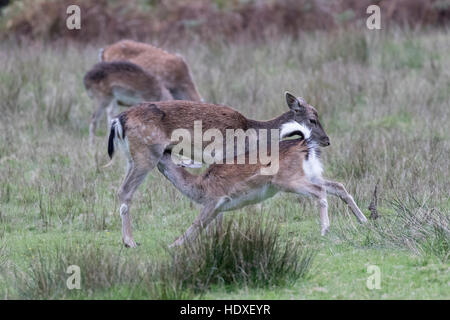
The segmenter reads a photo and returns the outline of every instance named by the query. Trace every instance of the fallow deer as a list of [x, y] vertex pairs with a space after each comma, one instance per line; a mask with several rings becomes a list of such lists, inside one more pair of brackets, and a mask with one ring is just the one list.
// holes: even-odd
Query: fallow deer
[[105, 110], [107, 111], [108, 125], [117, 111], [117, 105], [128, 106], [144, 101], [160, 101], [173, 99], [170, 93], [158, 78], [140, 67], [132, 63], [123, 61], [117, 62], [104, 62], [96, 64], [92, 69], [85, 74], [84, 79], [84, 84], [89, 96], [94, 100], [97, 106], [92, 116], [89, 131], [89, 139], [92, 144], [97, 125]]
[[320, 161], [318, 145], [311, 137], [311, 131], [306, 125], [298, 124], [297, 127], [302, 139], [280, 141], [279, 158], [280, 163], [278, 172], [273, 175], [260, 175], [261, 164], [213, 164], [202, 174], [197, 176], [174, 164], [171, 157], [170, 152], [165, 152], [157, 166], [160, 172], [182, 193], [198, 204], [202, 205], [202, 209], [192, 225], [171, 245], [181, 245], [185, 241], [194, 239], [203, 228], [208, 226], [217, 216], [220, 225], [222, 217], [222, 212], [234, 210], [263, 201], [279, 192], [287, 192], [308, 195], [318, 200], [320, 208], [321, 235], [325, 235], [329, 228], [328, 207], [326, 192], [330, 193], [339, 197], [348, 205], [360, 223], [365, 223], [367, 220], [343, 185], [337, 182], [329, 181], [322, 178], [322, 165]]
[[107, 62], [122, 60], [128, 61], [138, 65], [144, 69], [157, 76], [162, 80], [164, 85], [171, 93], [174, 99], [179, 100], [183, 100], [202, 101], [201, 97], [198, 92], [192, 78], [190, 70], [186, 62], [182, 56], [170, 53], [149, 44], [128, 40], [121, 40], [105, 48], [100, 51], [100, 60]]
[[254, 129], [260, 132], [266, 129], [280, 129], [283, 135], [288, 135], [294, 131], [298, 131], [296, 126], [304, 122], [310, 124], [312, 129], [311, 136], [320, 146], [328, 146], [330, 142], [319, 121], [317, 112], [314, 107], [308, 104], [302, 99], [286, 93], [286, 101], [290, 110], [272, 120], [262, 121], [248, 119], [237, 111], [229, 107], [190, 101], [176, 101], [144, 103], [128, 109], [112, 120], [108, 146], [108, 154], [112, 159], [116, 141], [127, 158], [128, 166], [128, 171], [118, 193], [120, 204], [120, 213], [122, 220], [122, 233], [124, 245], [135, 248], [136, 244], [132, 236], [129, 208], [134, 193], [146, 176], [148, 172], [156, 166], [163, 156], [164, 152], [169, 151], [179, 142], [171, 140], [172, 133], [179, 128], [184, 128], [188, 133], [194, 134], [194, 121], [202, 121], [202, 127], [203, 131], [213, 128], [223, 133], [228, 129], [241, 129], [245, 130]]

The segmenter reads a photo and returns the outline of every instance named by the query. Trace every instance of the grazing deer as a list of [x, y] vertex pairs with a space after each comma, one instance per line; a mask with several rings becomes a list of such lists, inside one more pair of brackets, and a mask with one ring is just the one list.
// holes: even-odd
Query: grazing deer
[[134, 64], [124, 61], [118, 62], [104, 62], [96, 64], [84, 77], [84, 84], [89, 96], [94, 100], [97, 105], [96, 109], [92, 116], [89, 131], [89, 138], [92, 145], [96, 128], [101, 117], [106, 109], [109, 124], [112, 118], [117, 112], [117, 105], [128, 106], [144, 101], [152, 101], [173, 100], [171, 95], [158, 78]]
[[237, 111], [229, 107], [190, 101], [176, 101], [144, 103], [128, 109], [112, 120], [108, 146], [108, 154], [112, 159], [116, 141], [127, 158], [128, 166], [128, 171], [118, 193], [120, 204], [120, 213], [122, 220], [122, 232], [124, 244], [130, 247], [137, 246], [132, 236], [129, 208], [134, 193], [146, 176], [148, 172], [154, 168], [162, 158], [165, 151], [169, 151], [177, 143], [171, 140], [172, 133], [179, 128], [185, 128], [187, 132], [192, 134], [194, 130], [194, 121], [202, 121], [204, 131], [214, 128], [224, 133], [227, 129], [241, 129], [245, 130], [252, 129], [281, 129], [281, 135], [288, 136], [293, 132], [298, 131], [296, 126], [304, 122], [310, 124], [312, 129], [311, 136], [320, 146], [328, 146], [330, 142], [319, 121], [317, 112], [314, 107], [308, 104], [302, 98], [298, 98], [286, 92], [286, 101], [290, 110], [274, 119], [265, 121], [259, 121], [248, 119]]
[[163, 82], [164, 86], [170, 91], [174, 99], [179, 100], [184, 100], [201, 101], [201, 98], [192, 79], [191, 73], [187, 64], [181, 56], [169, 53], [161, 49], [148, 44], [129, 40], [122, 40], [100, 50], [100, 60], [107, 62], [121, 60], [128, 61], [138, 65], [144, 69], [159, 77]]
[[320, 216], [321, 234], [325, 235], [329, 228], [328, 207], [326, 193], [330, 193], [339, 197], [348, 205], [360, 223], [365, 223], [367, 220], [358, 207], [352, 197], [340, 183], [326, 180], [322, 178], [322, 167], [319, 157], [318, 145], [311, 137], [311, 130], [304, 125], [298, 124], [297, 127], [302, 139], [280, 141], [279, 170], [275, 175], [260, 175], [261, 164], [213, 164], [203, 174], [196, 176], [173, 163], [170, 152], [165, 152], [157, 166], [159, 171], [182, 193], [195, 202], [203, 206], [201, 212], [185, 233], [174, 242], [172, 246], [181, 245], [185, 241], [194, 239], [203, 228], [208, 226], [219, 214], [218, 221], [220, 227], [222, 217], [222, 212], [234, 210], [263, 201], [279, 192], [287, 192], [308, 195], [318, 200], [320, 208]]

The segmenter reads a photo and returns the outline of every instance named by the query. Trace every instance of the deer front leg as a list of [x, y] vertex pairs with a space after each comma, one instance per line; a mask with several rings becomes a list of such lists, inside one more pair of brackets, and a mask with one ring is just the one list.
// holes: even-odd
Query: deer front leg
[[191, 241], [196, 239], [201, 230], [202, 230], [209, 225], [211, 221], [213, 221], [219, 212], [216, 209], [216, 201], [206, 204], [193, 223], [182, 236], [178, 238], [175, 242], [170, 245], [169, 247], [180, 246], [186, 241]]
[[324, 180], [323, 182], [327, 192], [328, 192], [336, 196], [337, 196], [348, 205], [357, 219], [360, 223], [366, 223], [367, 219], [361, 211], [355, 202], [352, 196], [346, 191], [345, 187], [341, 183], [332, 181]]
[[320, 214], [320, 219], [321, 235], [324, 236], [329, 230], [330, 224], [328, 214], [328, 205], [325, 186], [318, 184], [312, 183], [307, 180], [303, 180], [291, 182], [286, 185], [283, 182], [282, 190], [299, 194], [304, 194], [312, 196], [319, 201]]
[[328, 204], [326, 196], [326, 191], [321, 185], [319, 189], [317, 185], [313, 185], [311, 190], [310, 191], [311, 195], [318, 199], [319, 203], [320, 211], [320, 215], [321, 235], [323, 236], [327, 234], [325, 233], [328, 233], [330, 225], [328, 214]]
[[328, 205], [325, 188], [321, 185], [310, 183], [312, 184], [307, 184], [302, 187], [305, 190], [301, 193], [308, 193], [318, 200], [319, 204], [320, 212], [320, 217], [321, 235], [324, 236], [328, 233], [330, 225], [328, 214]]

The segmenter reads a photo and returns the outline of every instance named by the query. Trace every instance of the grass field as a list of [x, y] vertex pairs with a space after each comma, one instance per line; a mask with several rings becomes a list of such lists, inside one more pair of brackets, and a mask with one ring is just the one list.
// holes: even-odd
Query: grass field
[[[227, 222], [242, 220], [234, 229], [263, 219], [262, 228], [275, 223], [280, 243], [295, 243], [302, 252], [315, 252], [306, 273], [290, 281], [255, 285], [249, 282], [212, 283], [199, 291], [173, 286], [173, 257], [166, 247], [191, 224], [198, 211], [155, 170], [149, 176], [136, 194], [131, 211], [135, 239], [142, 244], [136, 249], [124, 249], [121, 244], [120, 221], [116, 192], [125, 173], [123, 156], [107, 169], [101, 167], [108, 162], [106, 147], [106, 119], [97, 135], [95, 149], [88, 146], [88, 126], [93, 106], [82, 85], [82, 76], [96, 62], [99, 46], [77, 47], [52, 47], [36, 44], [19, 46], [9, 41], [0, 45], [0, 297], [34, 299], [128, 299], [192, 298], [221, 299], [450, 299], [449, 230], [450, 212], [450, 134], [449, 125], [450, 91], [450, 33], [446, 31], [412, 32], [394, 31], [311, 33], [296, 40], [288, 38], [266, 43], [197, 43], [168, 49], [183, 54], [189, 63], [200, 93], [206, 101], [229, 105], [253, 119], [269, 119], [287, 110], [283, 96], [285, 89], [300, 95], [317, 108], [332, 145], [323, 151], [325, 176], [343, 182], [366, 215], [376, 181], [380, 179], [378, 207], [381, 218], [364, 226], [359, 225], [340, 199], [329, 197], [330, 234], [320, 237], [317, 205], [308, 199], [284, 194], [263, 203], [224, 215]], [[81, 290], [67, 290], [65, 269], [71, 264], [81, 266]], [[381, 274], [381, 288], [371, 290], [366, 286], [369, 265], [379, 266]]]

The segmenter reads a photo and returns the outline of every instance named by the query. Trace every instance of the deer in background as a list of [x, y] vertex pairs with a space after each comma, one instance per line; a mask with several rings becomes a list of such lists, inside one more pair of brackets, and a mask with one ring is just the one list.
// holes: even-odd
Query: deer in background
[[[290, 93], [286, 93], [286, 101], [290, 110], [271, 120], [263, 121], [251, 120], [230, 107], [191, 101], [170, 101], [164, 102], [144, 103], [126, 110], [117, 117], [113, 119], [108, 144], [108, 154], [112, 159], [116, 143], [120, 147], [121, 151], [125, 154], [128, 166], [127, 172], [118, 193], [120, 204], [120, 213], [122, 220], [122, 235], [125, 246], [136, 247], [132, 234], [131, 221], [129, 211], [133, 195], [150, 170], [154, 168], [162, 158], [166, 151], [170, 151], [177, 142], [171, 140], [171, 136], [175, 129], [184, 128], [193, 136], [194, 126], [194, 121], [202, 121], [203, 131], [213, 128], [225, 133], [226, 129], [256, 129], [280, 129], [283, 136], [288, 136], [293, 132], [298, 132], [297, 124], [306, 123], [312, 126], [311, 136], [319, 146], [328, 146], [330, 142], [319, 121], [317, 112], [314, 107], [308, 104], [301, 98], [297, 98]], [[206, 148], [204, 143], [201, 148]]]
[[89, 140], [92, 145], [96, 128], [105, 110], [107, 111], [108, 125], [113, 117], [117, 113], [118, 105], [125, 106], [129, 106], [144, 101], [157, 101], [172, 100], [173, 98], [169, 91], [165, 88], [159, 78], [132, 63], [124, 61], [116, 62], [104, 62], [96, 64], [92, 69], [85, 74], [84, 79], [84, 84], [88, 94], [95, 102], [97, 106], [92, 116], [89, 131]]
[[287, 192], [311, 196], [318, 201], [320, 209], [320, 216], [321, 234], [325, 235], [329, 229], [327, 192], [339, 197], [349, 206], [359, 222], [364, 224], [367, 220], [343, 185], [337, 182], [329, 181], [322, 178], [322, 166], [320, 162], [318, 145], [311, 137], [311, 129], [303, 124], [295, 124], [301, 139], [280, 141], [279, 170], [275, 175], [260, 175], [261, 164], [213, 164], [202, 174], [198, 176], [193, 175], [183, 168], [174, 164], [171, 157], [170, 152], [166, 152], [157, 164], [158, 169], [179, 191], [198, 204], [202, 205], [202, 210], [193, 223], [182, 236], [175, 241], [171, 246], [178, 246], [189, 240], [195, 239], [201, 230], [206, 227], [218, 216], [218, 225], [220, 226], [222, 219], [222, 212], [234, 210], [253, 204], [261, 202], [273, 196], [279, 192]]
[[197, 90], [192, 78], [190, 70], [186, 62], [182, 56], [170, 53], [166, 51], [148, 44], [129, 40], [121, 40], [105, 48], [100, 50], [100, 61], [108, 62], [122, 60], [131, 62], [143, 68], [143, 69], [160, 78], [164, 85], [170, 92], [174, 99], [181, 100], [202, 101], [201, 97]]

